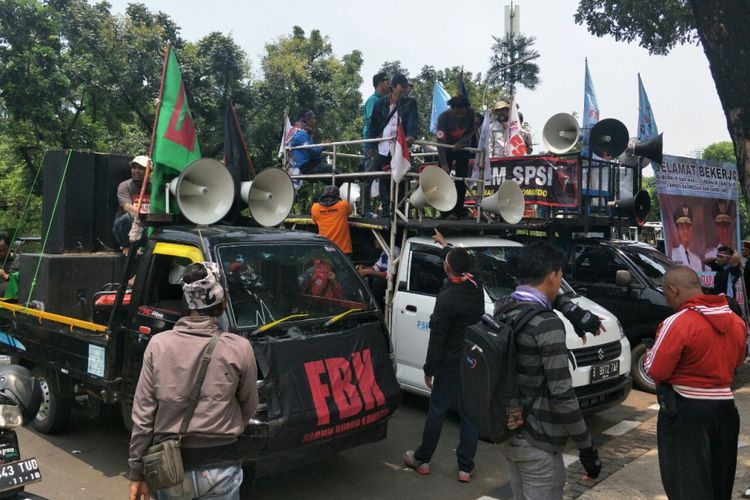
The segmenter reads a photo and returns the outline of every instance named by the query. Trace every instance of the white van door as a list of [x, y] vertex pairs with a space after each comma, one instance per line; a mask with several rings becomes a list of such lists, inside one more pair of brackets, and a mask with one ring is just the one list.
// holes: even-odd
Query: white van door
[[397, 379], [404, 389], [420, 393], [430, 393], [424, 382], [423, 367], [426, 357], [429, 335], [429, 319], [434, 309], [436, 297], [442, 286], [445, 276], [441, 249], [436, 246], [417, 244], [409, 244], [406, 257], [402, 264], [402, 271], [406, 271], [404, 287], [402, 275], [400, 272], [400, 289], [395, 295], [392, 326], [397, 362]]

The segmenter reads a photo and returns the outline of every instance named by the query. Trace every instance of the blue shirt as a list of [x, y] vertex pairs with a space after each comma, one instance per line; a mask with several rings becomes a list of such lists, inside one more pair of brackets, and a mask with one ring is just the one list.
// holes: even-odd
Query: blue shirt
[[382, 96], [376, 92], [365, 101], [364, 108], [364, 119], [363, 134], [363, 138], [367, 138], [367, 134], [369, 121], [375, 104]]
[[[319, 158], [323, 150], [323, 146], [317, 146], [319, 147], [293, 150], [294, 161], [296, 167], [300, 168], [310, 162]], [[304, 130], [298, 130], [294, 135], [290, 143], [290, 147], [313, 144], [312, 138], [308, 132]]]

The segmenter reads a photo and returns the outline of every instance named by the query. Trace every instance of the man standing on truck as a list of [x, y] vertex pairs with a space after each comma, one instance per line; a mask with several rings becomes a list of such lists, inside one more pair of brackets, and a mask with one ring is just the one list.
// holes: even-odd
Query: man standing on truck
[[325, 189], [318, 201], [314, 203], [311, 209], [311, 216], [313, 223], [318, 226], [318, 233], [334, 242], [344, 254], [351, 258], [352, 254], [352, 247], [350, 231], [348, 223], [348, 217], [352, 212], [352, 208], [348, 201], [341, 199], [339, 188], [333, 185], [329, 185]]
[[[447, 278], [437, 296], [434, 310], [430, 318], [430, 335], [426, 360], [423, 368], [425, 384], [432, 390], [421, 443], [416, 449], [406, 451], [402, 459], [406, 465], [425, 475], [431, 473], [430, 462], [438, 443], [443, 422], [449, 409], [462, 399], [460, 372], [460, 360], [465, 328], [478, 322], [484, 312], [484, 288], [470, 272], [474, 261], [464, 248], [449, 248], [444, 237], [436, 230], [433, 239], [444, 248], [445, 256], [443, 265]], [[459, 443], [456, 452], [458, 463], [458, 481], [469, 482], [474, 470], [474, 461], [478, 440], [478, 432], [466, 415], [459, 402], [459, 413], [461, 420]]]
[[[113, 229], [113, 233], [116, 241], [121, 248], [127, 248], [130, 246], [129, 235], [133, 222], [134, 218], [137, 213], [136, 207], [141, 193], [147, 166], [151, 160], [148, 156], [142, 155], [133, 158], [129, 164], [131, 171], [131, 178], [120, 183], [117, 190], [118, 206], [118, 212], [115, 218]], [[151, 188], [150, 183], [146, 180], [147, 186], [143, 197], [140, 204], [140, 214], [147, 214], [149, 211], [150, 195]]]
[[[463, 95], [451, 97], [447, 104], [451, 107], [439, 115], [437, 122], [437, 139], [439, 143], [452, 146], [450, 148], [442, 147], [438, 148], [440, 165], [448, 174], [453, 168], [456, 177], [469, 177], [468, 165], [469, 153], [463, 149], [470, 146], [474, 131], [475, 112], [469, 105], [469, 99]], [[456, 179], [455, 184], [457, 195], [457, 201], [452, 210], [443, 213], [442, 217], [454, 220], [460, 219], [464, 214], [464, 201], [466, 189], [466, 182], [462, 179]]]
[[205, 349], [214, 336], [220, 336], [207, 368], [196, 408], [186, 434], [182, 436], [181, 449], [186, 478], [182, 484], [157, 492], [159, 499], [225, 498], [240, 500], [239, 491], [243, 478], [238, 438], [255, 412], [258, 400], [257, 389], [257, 370], [253, 350], [248, 340], [236, 334], [221, 332], [219, 320], [225, 309], [226, 290], [221, 280], [219, 265], [205, 261], [187, 266], [183, 275], [183, 293], [191, 313], [177, 321], [173, 330], [162, 332], [150, 339], [143, 358], [143, 364], [133, 403], [133, 427], [129, 457], [130, 500], [146, 500], [150, 497], [148, 484], [144, 479], [142, 457], [149, 446], [177, 437]]
[[657, 385], [657, 396], [660, 406], [657, 428], [657, 438], [660, 472], [665, 492], [669, 498], [692, 499], [729, 499], [732, 495], [737, 457], [739, 418], [731, 387], [736, 369], [744, 363], [746, 351], [746, 329], [743, 320], [732, 312], [725, 296], [704, 295], [697, 274], [687, 266], [675, 266], [665, 274], [663, 284], [664, 295], [669, 306], [677, 312], [662, 322], [657, 331], [655, 344], [646, 358], [645, 369]]
[[[367, 139], [369, 122], [375, 105], [378, 100], [390, 92], [390, 80], [388, 76], [385, 72], [379, 72], [373, 76], [373, 81], [374, 93], [364, 102], [364, 116], [363, 139]], [[367, 181], [363, 183], [363, 205], [362, 213], [367, 214], [373, 212], [371, 204], [371, 193], [372, 181]], [[375, 164], [375, 156], [367, 153], [367, 147], [365, 144], [363, 148], [364, 157], [363, 168], [365, 172], [370, 172], [374, 170]]]
[[535, 242], [524, 247], [522, 258], [518, 258], [517, 273], [521, 283], [510, 296], [499, 300], [495, 307], [495, 314], [506, 314], [511, 320], [524, 312], [524, 302], [543, 309], [516, 333], [516, 350], [518, 357], [518, 382], [523, 406], [527, 412], [526, 424], [518, 433], [501, 444], [501, 454], [505, 457], [514, 498], [562, 499], [566, 476], [562, 454], [570, 435], [579, 449], [579, 458], [589, 477], [596, 478], [601, 470], [602, 464], [582, 416], [569, 371], [565, 327], [552, 308], [560, 290], [565, 254], [557, 247], [546, 242]]
[[[390, 168], [391, 160], [399, 123], [403, 125], [406, 143], [410, 147], [418, 133], [418, 119], [416, 99], [409, 97], [409, 82], [403, 74], [395, 74], [390, 82], [391, 94], [379, 99], [374, 106], [367, 131], [367, 139], [384, 138], [394, 138], [387, 141], [366, 144], [365, 155], [374, 159], [374, 171], [385, 170], [385, 166]], [[389, 216], [392, 212], [390, 196], [390, 180], [387, 176], [379, 179], [379, 195], [383, 208], [383, 215]], [[404, 193], [404, 188], [399, 188], [399, 192]]]

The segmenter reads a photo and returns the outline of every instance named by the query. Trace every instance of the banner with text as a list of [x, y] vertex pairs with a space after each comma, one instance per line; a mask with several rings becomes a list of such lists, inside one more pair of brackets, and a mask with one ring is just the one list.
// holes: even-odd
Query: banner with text
[[[736, 164], [665, 155], [661, 165], [653, 163], [665, 239], [665, 249], [667, 254], [675, 263], [689, 266], [698, 272], [704, 286], [713, 287], [714, 272], [717, 268], [716, 259], [718, 247], [725, 246], [737, 251], [739, 244], [738, 191], [738, 177]], [[731, 295], [740, 303], [744, 302], [740, 278], [732, 286], [730, 278], [730, 290], [714, 290]]]
[[487, 188], [491, 195], [504, 181], [511, 180], [519, 184], [523, 192], [526, 204], [534, 204], [559, 207], [577, 207], [579, 202], [578, 175], [579, 163], [577, 157], [565, 158], [541, 156], [526, 156], [522, 157], [491, 158], [491, 178]]

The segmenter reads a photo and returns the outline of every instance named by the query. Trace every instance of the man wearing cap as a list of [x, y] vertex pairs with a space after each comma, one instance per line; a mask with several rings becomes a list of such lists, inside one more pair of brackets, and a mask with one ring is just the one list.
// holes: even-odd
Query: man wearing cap
[[[293, 154], [295, 165], [299, 169], [301, 174], [324, 174], [332, 172], [332, 167], [323, 161], [322, 152], [324, 146], [319, 146], [301, 149], [293, 149]], [[314, 144], [313, 136], [317, 123], [314, 111], [309, 110], [302, 113], [294, 125], [295, 131], [289, 145], [291, 148]]]
[[[459, 95], [451, 98], [448, 102], [450, 108], [439, 115], [437, 122], [437, 139], [440, 144], [450, 145], [450, 148], [444, 147], [438, 147], [440, 166], [448, 173], [454, 169], [456, 177], [465, 177], [469, 176], [468, 167], [469, 154], [463, 148], [470, 146], [474, 131], [475, 113], [470, 106], [467, 96]], [[443, 213], [443, 217], [451, 219], [460, 219], [464, 214], [464, 203], [466, 188], [465, 180], [454, 180], [457, 193], [457, 201], [452, 210]]]
[[253, 350], [248, 340], [236, 334], [222, 332], [219, 319], [225, 308], [226, 291], [218, 264], [209, 262], [188, 265], [182, 276], [184, 297], [190, 312], [175, 324], [174, 329], [152, 336], [143, 355], [143, 363], [134, 398], [132, 415], [133, 425], [129, 455], [130, 500], [148, 500], [150, 492], [144, 476], [142, 458], [149, 446], [177, 437], [185, 414], [189, 395], [195, 383], [204, 352], [214, 336], [218, 339], [207, 367], [195, 410], [180, 444], [185, 476], [183, 484], [156, 492], [159, 499], [185, 499], [218, 498], [239, 500], [243, 476], [237, 439], [255, 413], [257, 405], [257, 370]]
[[[113, 227], [113, 233], [116, 241], [121, 248], [125, 248], [129, 246], [129, 235], [134, 217], [137, 212], [136, 208], [144, 180], [146, 169], [150, 161], [149, 156], [141, 155], [133, 158], [129, 164], [131, 172], [131, 178], [120, 183], [117, 190], [118, 206], [118, 210]], [[140, 205], [140, 213], [146, 215], [149, 211], [150, 193], [151, 187], [147, 180], [146, 189]]]
[[735, 204], [727, 200], [719, 200], [714, 205], [712, 211], [712, 217], [714, 221], [714, 228], [715, 234], [719, 242], [714, 248], [708, 249], [705, 255], [705, 259], [714, 259], [717, 257], [718, 249], [723, 246], [735, 248], [732, 241], [734, 230], [734, 221], [735, 223], [734, 210]]
[[500, 157], [504, 157], [505, 153], [506, 137], [508, 133], [508, 124], [510, 108], [507, 102], [501, 100], [495, 103], [493, 114], [494, 119], [490, 122], [489, 153], [491, 158]]
[[682, 205], [674, 212], [674, 220], [680, 245], [672, 249], [670, 255], [671, 260], [677, 264], [687, 266], [697, 272], [704, 272], [703, 263], [699, 256], [690, 250], [689, 247], [692, 240], [692, 233], [693, 213], [691, 208], [687, 205]]
[[706, 258], [703, 263], [715, 273], [713, 286], [710, 293], [716, 295], [723, 294], [733, 299], [737, 297], [737, 283], [742, 273], [740, 256], [731, 247], [725, 246], [720, 246], [714, 258]]
[[[403, 74], [395, 74], [390, 82], [391, 92], [388, 96], [381, 97], [374, 105], [367, 130], [367, 139], [384, 138], [393, 138], [392, 140], [366, 144], [366, 154], [375, 160], [374, 170], [381, 170], [390, 166], [391, 159], [395, 146], [395, 140], [399, 123], [403, 126], [406, 142], [410, 147], [418, 132], [418, 125], [417, 104], [415, 99], [408, 96], [409, 88], [409, 82]], [[386, 215], [391, 215], [390, 182], [389, 178], [381, 178], [379, 184], [379, 195]], [[404, 190], [400, 183], [399, 191], [403, 196]]]
[[311, 209], [311, 214], [312, 220], [318, 227], [318, 233], [334, 242], [339, 248], [344, 253], [351, 258], [352, 252], [352, 246], [350, 232], [348, 222], [348, 216], [352, 213], [352, 208], [348, 201], [341, 199], [340, 195], [339, 188], [333, 185], [329, 185], [325, 189], [318, 202], [314, 203]]
[[[385, 72], [379, 72], [373, 76], [373, 81], [374, 93], [365, 101], [364, 108], [364, 115], [363, 138], [367, 140], [369, 122], [373, 112], [375, 105], [380, 98], [389, 94], [390, 90], [390, 80], [388, 76]], [[364, 181], [363, 202], [363, 213], [372, 212], [371, 201], [371, 191], [372, 181]], [[364, 171], [369, 172], [373, 171], [375, 164], [375, 155], [367, 155], [367, 146], [362, 148], [365, 154], [364, 163]]]

